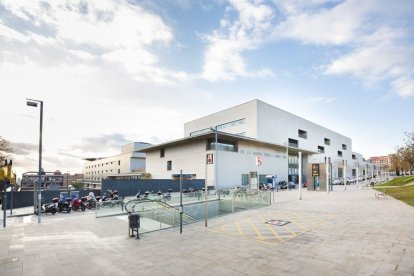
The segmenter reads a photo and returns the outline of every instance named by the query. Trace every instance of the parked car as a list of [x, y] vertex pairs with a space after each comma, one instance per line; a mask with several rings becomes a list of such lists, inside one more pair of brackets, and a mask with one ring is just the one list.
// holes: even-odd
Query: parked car
[[351, 177], [347, 177], [347, 185], [351, 184], [355, 184], [356, 182], [356, 178]]
[[332, 182], [333, 185], [343, 185], [344, 183], [344, 182], [343, 178], [335, 178]]

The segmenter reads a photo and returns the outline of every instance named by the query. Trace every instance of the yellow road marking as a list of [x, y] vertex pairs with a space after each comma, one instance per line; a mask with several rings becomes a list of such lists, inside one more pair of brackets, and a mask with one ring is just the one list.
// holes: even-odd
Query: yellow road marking
[[295, 237], [297, 236], [297, 234], [291, 230], [288, 228], [290, 227], [288, 227], [286, 225], [282, 226], [282, 227], [287, 230]]
[[294, 224], [298, 226], [304, 230], [304, 231], [308, 231], [311, 229], [308, 229], [296, 221], [291, 218], [291, 216], [287, 216], [285, 215], [286, 218]]
[[256, 233], [259, 239], [262, 240], [263, 240], [263, 237], [260, 233], [257, 228], [254, 224], [250, 218], [249, 221], [249, 222], [253, 229]]
[[[282, 216], [292, 223], [296, 232], [285, 225], [278, 227], [272, 227], [274, 226], [266, 223], [266, 228], [257, 227], [266, 221], [262, 215], [255, 215], [244, 219], [227, 223], [210, 228], [209, 230], [213, 232], [220, 233], [232, 236], [238, 236], [266, 244], [273, 245], [286, 242], [300, 235], [313, 229], [323, 223], [333, 219], [336, 215], [328, 215], [322, 218], [318, 217], [316, 218], [312, 217], [311, 219], [319, 223], [314, 223], [310, 221], [303, 216], [300, 216], [294, 212], [284, 211], [286, 212], [277, 211], [275, 212], [267, 212], [266, 216]], [[256, 237], [252, 231], [245, 232], [242, 228], [247, 227], [249, 224], [256, 234]], [[310, 224], [307, 229], [303, 224], [302, 221]], [[294, 217], [300, 221], [292, 220], [291, 217]], [[272, 237], [268, 231], [269, 230], [275, 238]], [[282, 231], [284, 235], [280, 235]], [[260, 221], [258, 224], [258, 217]]]
[[315, 226], [319, 226], [317, 224], [313, 223], [313, 222], [306, 219], [302, 216], [300, 216], [295, 213], [293, 213], [293, 216], [295, 216], [300, 219], [304, 220], [306, 222]]
[[240, 224], [239, 222], [236, 222], [236, 227], [237, 225], [238, 232], [240, 236], [243, 236], [243, 233], [241, 229]]
[[[269, 230], [270, 229], [274, 236], [276, 236], [277, 240], [278, 238], [280, 242], [284, 242], [283, 241], [279, 235], [274, 229], [275, 228], [271, 226], [273, 225], [266, 224], [266, 226]], [[262, 216], [261, 219], [263, 220]]]

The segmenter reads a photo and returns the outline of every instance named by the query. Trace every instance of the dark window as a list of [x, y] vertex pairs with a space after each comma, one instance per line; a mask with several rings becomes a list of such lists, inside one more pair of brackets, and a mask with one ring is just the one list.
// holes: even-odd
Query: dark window
[[119, 166], [121, 161], [119, 159], [118, 164]]
[[342, 151], [338, 151], [338, 157], [342, 157], [343, 155], [342, 156]]
[[342, 144], [342, 148], [343, 150], [347, 150], [347, 145], [346, 144]]
[[168, 171], [172, 170], [172, 161], [167, 161], [167, 169]]
[[118, 174], [120, 174], [120, 169], [118, 169]]
[[356, 169], [352, 169], [352, 176], [355, 177], [356, 175]]
[[325, 151], [324, 152], [324, 147], [322, 146], [318, 146], [318, 152], [320, 153], [324, 153]]
[[289, 138], [288, 141], [289, 146], [292, 147], [298, 148], [299, 146], [298, 140], [293, 139]]
[[165, 150], [166, 149], [162, 148], [160, 150], [160, 156], [162, 159], [165, 155]]
[[298, 135], [300, 138], [304, 138], [307, 139], [307, 132], [303, 130], [299, 129], [298, 130]]
[[[236, 141], [230, 141], [219, 139], [217, 141], [217, 150], [234, 152], [238, 152], [238, 145]], [[207, 150], [214, 150], [215, 148], [215, 139], [209, 139], [207, 142]]]
[[355, 159], [353, 160], [357, 159], [355, 154], [352, 154], [352, 159]]
[[339, 167], [338, 170], [338, 177], [343, 177], [343, 168]]
[[326, 145], [330, 145], [331, 143], [330, 139], [326, 138], [324, 138], [324, 144]]

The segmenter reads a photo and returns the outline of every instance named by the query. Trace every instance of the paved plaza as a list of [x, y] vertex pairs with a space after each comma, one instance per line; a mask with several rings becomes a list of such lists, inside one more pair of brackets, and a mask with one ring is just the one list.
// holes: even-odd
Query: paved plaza
[[[143, 234], [139, 240], [128, 237], [128, 220], [127, 215], [101, 218], [95, 218], [95, 213], [89, 209], [85, 213], [47, 215], [42, 217], [42, 223], [38, 225], [36, 216], [20, 216], [7, 219], [7, 228], [0, 228], [0, 275], [117, 275], [319, 275], [414, 275], [414, 208], [393, 198], [375, 197], [375, 190], [352, 186], [345, 191], [343, 186], [336, 186], [332, 193], [303, 191], [300, 201], [298, 190], [275, 192], [275, 203], [268, 207], [247, 211], [209, 220], [208, 227], [204, 227], [204, 221], [184, 226], [182, 234], [175, 228]], [[290, 222], [284, 225], [276, 225], [285, 221]]]

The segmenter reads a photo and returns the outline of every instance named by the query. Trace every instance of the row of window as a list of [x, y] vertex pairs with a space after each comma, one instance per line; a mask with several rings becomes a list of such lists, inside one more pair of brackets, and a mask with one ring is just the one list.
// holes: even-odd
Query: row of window
[[[104, 173], [104, 171], [102, 170], [103, 171], [98, 171], [86, 172], [86, 174], [95, 174]], [[105, 173], [112, 172], [113, 172], [112, 168], [110, 171], [108, 170], [105, 171]], [[118, 175], [120, 173], [120, 169], [118, 169]]]
[[[206, 149], [209, 150], [214, 150], [216, 149], [222, 151], [238, 152], [238, 145], [237, 141], [232, 141], [220, 139], [217, 140], [217, 148], [215, 139], [208, 139], [207, 142]], [[161, 148], [160, 151], [160, 158], [164, 158], [165, 156], [165, 148]]]
[[[307, 139], [307, 131], [306, 131], [299, 129], [298, 130], [298, 137], [302, 138]], [[328, 138], [324, 138], [324, 144], [327, 145], [331, 145], [331, 140]], [[342, 150], [347, 150], [347, 146], [346, 144], [342, 144]], [[294, 139], [288, 139], [290, 140], [297, 141], [295, 142], [291, 142], [294, 143], [298, 144], [298, 141]], [[289, 142], [290, 144], [290, 141]]]
[[[289, 147], [292, 147], [299, 148], [299, 141], [295, 139], [289, 138], [288, 141]], [[318, 146], [317, 149], [318, 153], [325, 153], [325, 149], [324, 146]], [[325, 139], [325, 143], [326, 145], [330, 145], [330, 139], [326, 138]], [[342, 144], [342, 150], [347, 150], [347, 146], [346, 144]], [[341, 157], [342, 157], [342, 151], [338, 151], [338, 156]], [[354, 158], [355, 160], [354, 156], [353, 154], [353, 160]], [[328, 139], [328, 143], [327, 141]]]
[[[106, 162], [106, 164], [104, 163], [98, 164], [87, 166], [86, 165], [86, 169], [101, 167], [101, 166], [104, 167], [102, 166], [112, 164], [115, 162], [113, 161], [109, 162]], [[120, 165], [121, 161], [119, 159], [118, 161], [118, 165]]]
[[[240, 119], [225, 123], [217, 125], [217, 130], [222, 130], [227, 128], [236, 126], [241, 125], [245, 123], [245, 118], [241, 118], [243, 119]], [[213, 129], [211, 128], [205, 128], [203, 129], [191, 132], [190, 135], [190, 136], [202, 134], [210, 132]]]

